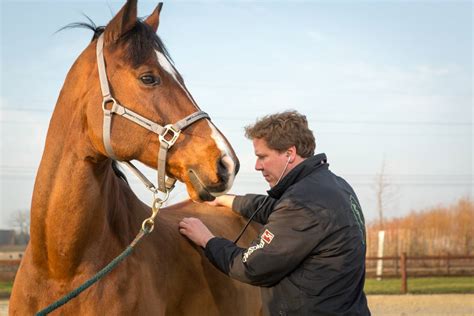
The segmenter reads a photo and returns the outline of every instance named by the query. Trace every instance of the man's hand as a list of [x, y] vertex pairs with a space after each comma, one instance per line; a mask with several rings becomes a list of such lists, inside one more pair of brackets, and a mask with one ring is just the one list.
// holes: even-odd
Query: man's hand
[[179, 232], [187, 237], [191, 240], [197, 245], [205, 248], [208, 241], [214, 237], [215, 237], [209, 230], [202, 222], [202, 221], [196, 218], [190, 217], [192, 218], [184, 218], [179, 224]]
[[234, 202], [235, 195], [224, 194], [215, 198], [215, 200], [213, 201], [205, 202], [209, 205], [216, 206], [224, 206], [230, 208], [232, 208], [233, 200]]

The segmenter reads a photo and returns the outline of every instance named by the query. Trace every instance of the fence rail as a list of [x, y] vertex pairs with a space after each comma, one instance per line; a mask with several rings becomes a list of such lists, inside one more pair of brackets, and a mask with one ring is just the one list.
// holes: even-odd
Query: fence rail
[[19, 267], [21, 260], [19, 259], [8, 259], [4, 260], [0, 260], [0, 282], [8, 282], [13, 280]]
[[0, 260], [0, 267], [7, 266], [11, 266], [18, 267], [21, 261], [20, 259], [16, 259], [12, 260]]
[[[401, 292], [405, 294], [408, 290], [407, 285], [408, 276], [414, 277], [417, 276], [439, 276], [474, 275], [474, 256], [470, 255], [456, 255], [434, 256], [407, 256], [405, 252], [400, 256], [372, 257], [366, 257], [366, 276], [376, 276], [380, 278], [385, 277], [401, 277], [402, 281]], [[381, 274], [376, 274], [376, 263], [381, 260], [383, 263], [383, 269]]]
[[[474, 275], [474, 255], [456, 255], [434, 256], [408, 256], [404, 253], [400, 256], [370, 257], [366, 257], [366, 273], [367, 277], [376, 277], [376, 262], [382, 260], [383, 264], [382, 274], [378, 277], [387, 278], [397, 277], [402, 279], [402, 284], [401, 293], [407, 293], [407, 281], [408, 277], [446, 276], [459, 276]], [[0, 260], [0, 281], [9, 281], [13, 280], [20, 263], [17, 258], [12, 260]]]
[[[444, 256], [407, 256], [408, 264], [407, 269], [411, 276], [445, 276], [468, 275], [474, 275], [474, 256], [462, 255], [446, 255]], [[383, 263], [383, 277], [401, 277], [400, 267], [401, 261], [401, 256], [386, 256], [382, 257], [366, 257], [366, 272], [367, 276], [372, 277], [376, 276], [376, 264], [381, 260]]]

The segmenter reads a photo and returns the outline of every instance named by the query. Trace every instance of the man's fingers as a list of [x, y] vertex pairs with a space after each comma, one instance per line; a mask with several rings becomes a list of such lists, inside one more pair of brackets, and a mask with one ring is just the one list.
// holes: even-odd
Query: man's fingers
[[193, 218], [184, 218], [180, 221], [179, 226], [181, 227], [187, 225], [189, 225], [192, 221]]
[[200, 246], [205, 247], [208, 241], [213, 237], [214, 237], [207, 227], [197, 218], [190, 217], [188, 218], [184, 218], [178, 223], [180, 233], [188, 238], [196, 244]]
[[183, 218], [179, 223], [179, 231], [180, 233], [188, 235], [188, 233], [192, 232], [193, 228], [197, 227], [196, 226], [197, 221], [200, 221], [196, 218], [189, 217], [191, 218]]

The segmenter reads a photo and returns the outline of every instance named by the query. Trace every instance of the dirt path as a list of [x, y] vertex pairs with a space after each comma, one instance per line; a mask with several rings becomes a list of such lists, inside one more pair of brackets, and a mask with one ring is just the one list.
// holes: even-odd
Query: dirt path
[[[474, 294], [455, 294], [451, 295], [374, 295], [368, 296], [369, 306], [373, 316], [451, 316], [474, 316]], [[7, 315], [8, 305], [8, 300], [0, 300], [0, 316]]]
[[380, 315], [387, 316], [410, 316], [414, 315], [419, 316], [474, 316], [474, 294], [446, 294], [444, 295], [374, 295], [368, 296], [368, 300], [372, 315], [376, 316]]
[[6, 299], [1, 299], [0, 302], [0, 316], [8, 315], [8, 300]]

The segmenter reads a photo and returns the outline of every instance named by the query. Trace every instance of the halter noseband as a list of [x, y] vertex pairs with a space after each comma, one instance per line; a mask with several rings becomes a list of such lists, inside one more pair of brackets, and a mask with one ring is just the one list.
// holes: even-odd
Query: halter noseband
[[[167, 178], [165, 169], [167, 152], [175, 143], [183, 129], [201, 119], [210, 119], [208, 114], [199, 110], [182, 119], [174, 124], [167, 124], [164, 127], [119, 104], [111, 95], [107, 78], [103, 50], [103, 45], [104, 37], [102, 33], [98, 39], [96, 49], [97, 60], [99, 76], [103, 98], [102, 107], [104, 113], [103, 124], [103, 140], [105, 149], [110, 158], [118, 160], [111, 145], [111, 126], [113, 114], [119, 115], [141, 126], [158, 135], [160, 146], [158, 154], [157, 174], [158, 182], [158, 190], [130, 161], [123, 161], [132, 171], [145, 185], [150, 190], [154, 193], [158, 191], [168, 194], [174, 186], [176, 180], [172, 178]], [[112, 104], [111, 108], [107, 109], [108, 103]]]

